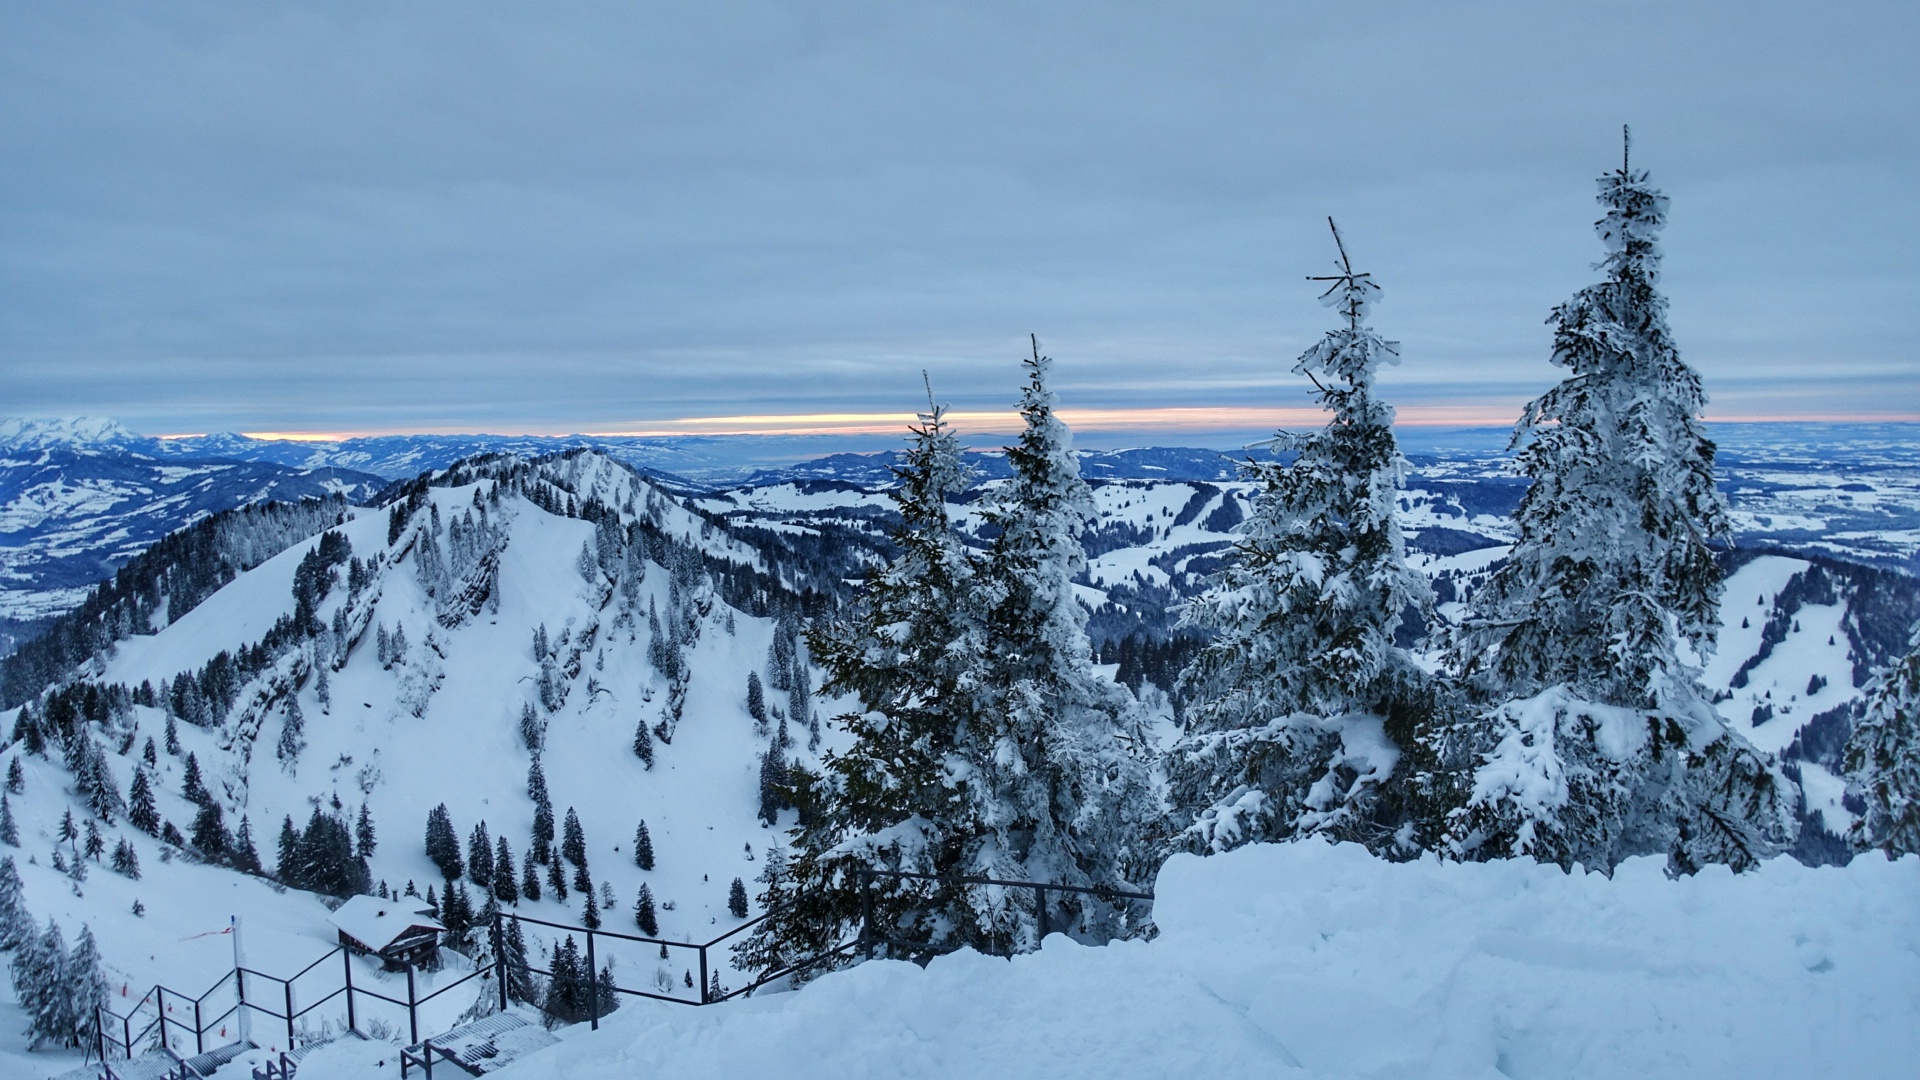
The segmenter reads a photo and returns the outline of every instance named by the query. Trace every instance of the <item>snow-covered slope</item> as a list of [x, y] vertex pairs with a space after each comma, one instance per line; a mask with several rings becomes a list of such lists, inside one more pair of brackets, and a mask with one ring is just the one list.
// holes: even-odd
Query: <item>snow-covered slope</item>
[[[230, 828], [246, 820], [269, 866], [283, 817], [303, 826], [315, 808], [352, 819], [365, 804], [379, 833], [371, 877], [394, 893], [444, 885], [421, 845], [428, 812], [444, 801], [463, 844], [480, 821], [524, 861], [534, 818], [521, 716], [530, 707], [544, 730], [542, 762], [557, 818], [575, 810], [584, 830], [592, 882], [610, 887], [617, 904], [601, 914], [611, 928], [633, 927], [632, 904], [643, 881], [658, 900], [662, 936], [703, 941], [738, 923], [726, 910], [732, 879], [754, 880], [768, 847], [785, 836], [759, 822], [758, 764], [777, 728], [757, 726], [745, 709], [748, 672], [766, 671], [779, 613], [797, 602], [795, 569], [775, 566], [622, 465], [592, 453], [532, 465], [507, 458], [465, 473], [450, 486], [419, 486], [394, 540], [388, 512], [362, 509], [337, 529], [366, 569], [366, 584], [352, 590], [343, 566], [313, 612], [322, 633], [281, 654], [235, 694], [232, 710], [211, 728], [177, 723], [181, 754], [159, 753], [158, 810], [186, 833], [197, 810], [183, 790], [187, 754], [193, 755]], [[211, 984], [222, 950], [177, 945], [188, 935], [246, 914], [252, 967], [293, 971], [331, 947], [325, 909], [314, 896], [163, 853], [163, 845], [119, 820], [106, 840], [131, 839], [146, 877], [135, 883], [96, 865], [84, 884], [50, 868], [57, 822], [76, 803], [56, 745], [52, 763], [25, 754], [27, 792], [12, 799], [22, 841], [18, 851], [31, 911], [75, 931], [85, 921], [98, 933], [116, 986]], [[321, 541], [314, 537], [246, 572], [157, 633], [123, 640], [92, 674], [97, 683], [160, 686], [263, 639], [295, 606], [296, 570]], [[138, 704], [102, 733], [116, 788], [127, 791], [147, 739], [163, 742], [166, 712]], [[682, 980], [685, 962], [606, 950], [628, 982]], [[558, 923], [579, 923], [583, 899], [576, 891], [562, 904], [549, 892], [516, 910]], [[664, 674], [651, 656], [655, 617], [684, 649], [684, 675]], [[614, 535], [641, 539], [652, 560], [611, 555], [611, 572], [591, 555]], [[632, 858], [636, 826], [644, 819], [652, 836], [656, 868], [643, 871]], [[277, 751], [296, 703], [304, 720], [299, 753], [283, 759]], [[789, 757], [813, 762], [806, 717], [795, 716]], [[383, 664], [378, 639], [390, 635], [409, 641], [404, 658]], [[640, 724], [656, 731], [650, 768], [632, 749]], [[538, 502], [592, 506], [597, 522], [542, 509]], [[545, 665], [532, 654], [536, 628], [545, 628], [552, 657]], [[142, 919], [127, 914], [136, 897], [147, 907]], [[787, 696], [770, 694], [780, 721]]]
[[[1518, 861], [1485, 864], [1381, 863], [1357, 847], [1307, 843], [1251, 847], [1206, 859], [1176, 855], [1158, 875], [1158, 939], [1087, 948], [1055, 935], [1040, 952], [1005, 960], [962, 951], [927, 966], [880, 960], [819, 979], [805, 988], [697, 1010], [636, 1002], [594, 1031], [566, 1030], [563, 1043], [501, 1069], [500, 1080], [629, 1078], [1062, 1077], [1709, 1078], [1907, 1075], [1920, 1049], [1920, 962], [1919, 857], [1814, 870], [1780, 859], [1738, 879], [1722, 868], [1668, 881], [1659, 859], [1630, 859], [1611, 879]], [[340, 1044], [303, 1065], [302, 1080], [369, 1080], [392, 1073], [391, 1049]]]

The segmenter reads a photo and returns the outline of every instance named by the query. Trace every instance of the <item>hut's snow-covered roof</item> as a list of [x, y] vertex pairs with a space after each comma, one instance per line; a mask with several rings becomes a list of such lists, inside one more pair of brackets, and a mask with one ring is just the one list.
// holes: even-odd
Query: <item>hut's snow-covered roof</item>
[[442, 931], [446, 930], [417, 899], [390, 900], [361, 894], [352, 898], [331, 914], [330, 923], [360, 943], [376, 951], [384, 949], [414, 929]]

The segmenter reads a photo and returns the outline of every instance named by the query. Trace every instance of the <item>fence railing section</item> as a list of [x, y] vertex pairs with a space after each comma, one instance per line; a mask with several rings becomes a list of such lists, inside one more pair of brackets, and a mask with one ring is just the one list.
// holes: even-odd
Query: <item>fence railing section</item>
[[[345, 1028], [360, 1030], [360, 1005], [368, 999], [406, 1010], [409, 1044], [425, 1045], [420, 1033], [420, 1007], [473, 980], [503, 973], [507, 920], [583, 937], [588, 1024], [596, 1031], [604, 1014], [599, 992], [603, 985], [616, 994], [699, 1007], [740, 997], [776, 981], [854, 955], [870, 960], [879, 948], [918, 959], [959, 948], [963, 943], [904, 939], [876, 922], [874, 889], [877, 879], [934, 881], [951, 887], [982, 886], [1032, 890], [1039, 937], [1051, 933], [1054, 894], [1087, 896], [1121, 910], [1154, 899], [1150, 892], [867, 868], [860, 875], [862, 906], [858, 935], [811, 957], [761, 974], [737, 989], [716, 985], [712, 952], [784, 910], [779, 908], [754, 917], [705, 942], [689, 942], [554, 922], [510, 912], [497, 912], [488, 929], [493, 959], [454, 981], [421, 996], [412, 964], [405, 967], [406, 995], [403, 999], [354, 981], [354, 954], [338, 945], [291, 976], [283, 977], [242, 966], [230, 971], [197, 997], [156, 984], [122, 1013], [104, 1006], [96, 1012], [97, 1050], [108, 1078], [113, 1058], [130, 1058], [150, 1046], [179, 1052], [190, 1037], [196, 1055], [209, 1051], [208, 1035], [223, 1039], [242, 1013], [274, 1022], [276, 1035], [284, 1027], [286, 1051], [295, 1049], [299, 1021], [336, 998], [344, 998]], [[670, 965], [657, 970], [669, 976], [647, 988], [598, 982], [608, 948], [634, 945], [658, 949], [663, 961], [682, 956], [686, 975], [679, 985], [670, 979]], [[500, 1008], [511, 1006], [509, 978], [494, 978]], [[553, 971], [529, 962], [525, 973], [552, 979]], [[296, 1008], [295, 984], [302, 985], [301, 1004]], [[1122, 925], [1138, 927], [1141, 923], [1123, 918]]]
[[[862, 903], [861, 932], [857, 941], [864, 959], [872, 958], [877, 946], [886, 945], [890, 951], [899, 949], [912, 958], [922, 958], [957, 949], [970, 943], [897, 937], [876, 924], [874, 905], [874, 886], [877, 879], [932, 881], [950, 887], [965, 886], [985, 886], [1029, 890], [1033, 893], [1037, 937], [1043, 939], [1054, 931], [1052, 897], [1056, 894], [1092, 897], [1107, 906], [1131, 914], [1130, 907], [1136, 903], [1152, 903], [1153, 893], [1118, 889], [1106, 886], [1085, 886], [892, 870], [863, 869], [860, 873]], [[1121, 919], [1117, 930], [1132, 931], [1146, 925], [1144, 920]]]

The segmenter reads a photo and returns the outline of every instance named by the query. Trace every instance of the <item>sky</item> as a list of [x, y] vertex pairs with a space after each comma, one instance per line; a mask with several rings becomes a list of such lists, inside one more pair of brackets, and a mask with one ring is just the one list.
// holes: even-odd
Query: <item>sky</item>
[[1664, 283], [1681, 352], [1706, 377], [1710, 419], [1920, 419], [1919, 5], [1906, 3], [1096, 4], [461, 3], [9, 4], [0, 20], [0, 416], [109, 415], [147, 433], [894, 431], [933, 391], [980, 428], [1010, 414], [1031, 332], [1052, 357], [1063, 409], [1077, 428], [1191, 440], [1310, 419], [1312, 402], [1292, 358], [1334, 324], [1307, 278], [1333, 268], [1328, 216], [1385, 291], [1374, 322], [1403, 352], [1381, 383], [1406, 424], [1504, 424], [1558, 376], [1548, 359], [1550, 309], [1595, 276], [1594, 177], [1619, 164], [1621, 124], [1634, 126], [1634, 157], [1672, 197]]

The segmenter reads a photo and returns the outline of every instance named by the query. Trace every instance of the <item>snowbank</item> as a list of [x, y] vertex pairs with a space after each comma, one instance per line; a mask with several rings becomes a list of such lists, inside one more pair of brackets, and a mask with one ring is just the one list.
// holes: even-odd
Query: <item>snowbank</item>
[[[1055, 936], [1040, 953], [1005, 961], [965, 952], [920, 968], [880, 961], [821, 979], [803, 990], [705, 1009], [629, 1004], [597, 1033], [574, 1027], [562, 1044], [502, 1069], [500, 1079], [670, 1077], [1161, 1077], [1165, 1076], [1592, 1077], [1908, 1076], [1920, 1044], [1920, 859], [1863, 858], [1847, 868], [1810, 869], [1783, 858], [1739, 879], [1717, 867], [1688, 880], [1667, 881], [1657, 859], [1630, 860], [1611, 880], [1528, 863], [1387, 865], [1356, 847], [1307, 844], [1253, 847], [1207, 859], [1176, 856], [1158, 877], [1160, 939], [1087, 949]], [[322, 1057], [302, 1071], [302, 1080], [375, 1075]]]

